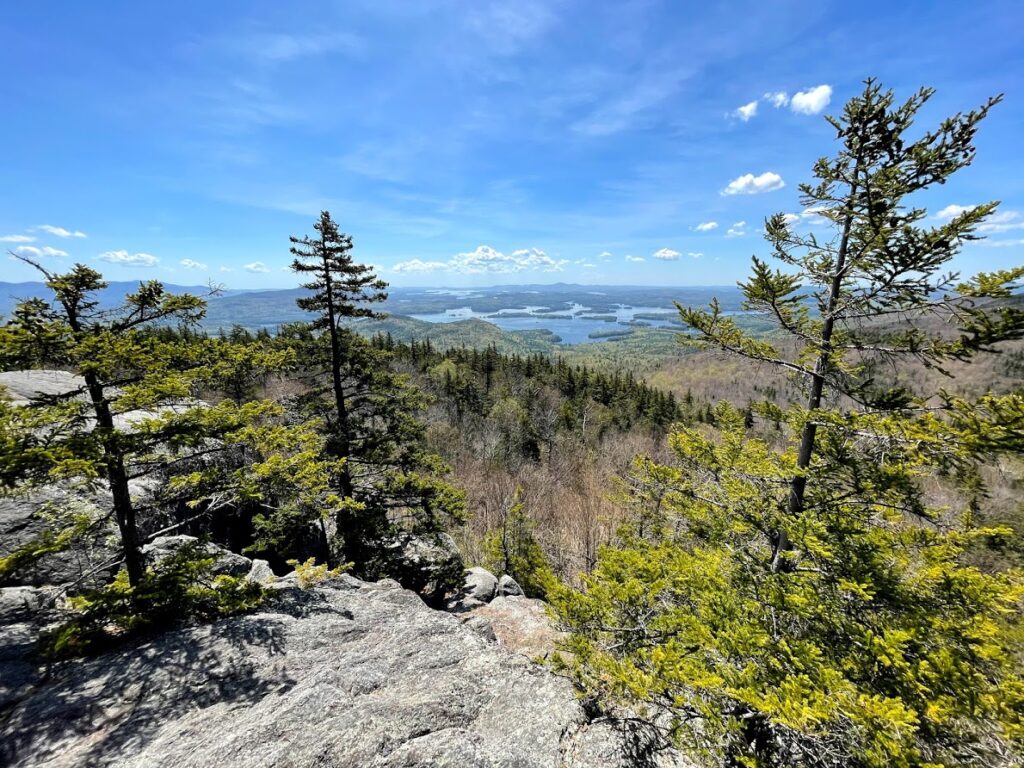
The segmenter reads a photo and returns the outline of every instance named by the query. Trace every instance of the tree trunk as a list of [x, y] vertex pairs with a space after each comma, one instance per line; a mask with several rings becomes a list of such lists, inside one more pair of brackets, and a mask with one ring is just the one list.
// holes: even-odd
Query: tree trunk
[[332, 382], [338, 426], [338, 432], [336, 436], [339, 457], [345, 459], [340, 478], [341, 490], [345, 497], [352, 497], [353, 487], [350, 470], [347, 463], [350, 456], [349, 418], [342, 380], [342, 357], [341, 342], [333, 296], [333, 287], [329, 264], [325, 256], [323, 257], [329, 334], [331, 342], [331, 364]]
[[[811, 414], [820, 407], [822, 399], [826, 373], [831, 359], [835, 319], [834, 315], [841, 293], [846, 265], [853, 215], [851, 211], [847, 211], [843, 227], [819, 342], [820, 350], [811, 379], [811, 387], [806, 410]], [[798, 516], [804, 511], [806, 488], [805, 470], [811, 465], [815, 444], [817, 427], [812, 414], [809, 421], [804, 424], [797, 456], [797, 467], [800, 472], [791, 479], [788, 506], [789, 515]], [[789, 537], [785, 530], [779, 529], [772, 559], [772, 571], [778, 571], [783, 568], [782, 553], [790, 548]], [[858, 159], [847, 201], [852, 207], [857, 189], [857, 180], [859, 173], [859, 163]]]
[[126, 570], [130, 585], [134, 587], [139, 584], [144, 574], [143, 560], [139, 545], [136, 517], [130, 493], [127, 470], [125, 466], [124, 457], [115, 435], [113, 419], [102, 385], [94, 374], [84, 375], [91, 402], [97, 421], [97, 428], [100, 432], [104, 453], [108, 486], [112, 496], [114, 513], [118, 524]]

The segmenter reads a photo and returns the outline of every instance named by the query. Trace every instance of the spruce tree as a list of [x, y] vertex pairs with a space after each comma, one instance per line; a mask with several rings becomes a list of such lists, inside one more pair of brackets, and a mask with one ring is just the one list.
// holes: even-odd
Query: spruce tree
[[[194, 401], [198, 382], [214, 378], [214, 368], [224, 373], [226, 364], [211, 348], [186, 334], [170, 335], [152, 331], [156, 324], [176, 322], [185, 327], [200, 320], [206, 304], [199, 296], [170, 294], [156, 281], [144, 282], [116, 308], [101, 308], [96, 295], [109, 286], [96, 271], [79, 263], [65, 274], [52, 273], [34, 261], [20, 257], [42, 273], [55, 298], [52, 303], [38, 297], [20, 303], [9, 322], [0, 328], [0, 367], [5, 369], [48, 366], [69, 369], [81, 377], [81, 384], [55, 394], [38, 396], [27, 404], [2, 408], [4, 441], [0, 447], [0, 490], [23, 494], [40, 485], [61, 481], [86, 485], [99, 481], [111, 495], [112, 513], [118, 527], [122, 559], [130, 587], [138, 585], [144, 575], [138, 506], [129, 483], [139, 477], [180, 472], [194, 450], [208, 454], [228, 448], [225, 442], [212, 443], [239, 429], [270, 409], [270, 404], [224, 404], [212, 409]], [[48, 538], [66, 545], [73, 526]], [[45, 553], [46, 546], [30, 545], [34, 557]], [[17, 552], [9, 564], [27, 559]], [[184, 500], [199, 503], [199, 495]]]
[[[933, 227], [913, 195], [943, 182], [974, 159], [974, 133], [997, 99], [911, 138], [909, 129], [932, 91], [923, 89], [903, 104], [871, 80], [832, 123], [841, 149], [814, 164], [815, 183], [801, 185], [802, 204], [831, 228], [833, 236], [798, 232], [781, 213], [766, 221], [766, 236], [780, 270], [755, 257], [751, 279], [741, 284], [748, 307], [775, 323], [777, 336], [753, 337], [714, 304], [707, 310], [679, 307], [701, 344], [790, 371], [807, 397], [787, 409], [760, 403], [755, 412], [789, 426], [789, 443], [781, 447], [751, 431], [746, 413], [723, 403], [711, 417], [719, 430], [683, 429], [671, 435], [672, 465], [640, 460], [626, 492], [634, 513], [618, 547], [604, 551], [584, 590], [560, 593], [557, 608], [573, 634], [571, 667], [581, 685], [606, 706], [639, 706], [675, 736], [729, 766], [976, 766], [1013, 763], [1024, 736], [1024, 687], [1019, 668], [1019, 613], [1024, 589], [1018, 572], [982, 572], [968, 561], [970, 548], [1011, 535], [1008, 529], [978, 525], [984, 497], [977, 464], [1024, 447], [1024, 396], [988, 394], [971, 401], [944, 391], [917, 391], [879, 374], [883, 367], [951, 372], [950, 361], [967, 361], [1024, 334], [1024, 314], [1017, 291], [1024, 267], [961, 279], [948, 266], [997, 206], [982, 204]], [[957, 492], [957, 506], [941, 507], [925, 490], [937, 482]]]
[[[335, 413], [331, 429], [332, 447], [339, 458], [347, 459], [351, 453], [352, 431], [344, 374], [352, 337], [341, 324], [344, 320], [363, 317], [373, 317], [378, 315], [366, 305], [387, 300], [386, 283], [375, 276], [371, 267], [353, 261], [351, 253], [353, 246], [351, 236], [341, 232], [326, 210], [314, 226], [317, 236], [291, 237], [292, 269], [300, 274], [308, 274], [313, 278], [301, 286], [311, 291], [313, 295], [299, 298], [296, 303], [301, 309], [317, 314], [312, 327], [327, 332], [330, 344], [329, 362]], [[352, 496], [353, 488], [350, 469], [343, 468], [340, 475], [341, 491], [347, 496]]]
[[391, 353], [364, 339], [346, 324], [362, 318], [382, 316], [368, 306], [386, 299], [386, 283], [375, 276], [371, 267], [353, 261], [351, 236], [340, 232], [326, 210], [315, 225], [316, 237], [292, 238], [293, 270], [314, 276], [305, 286], [314, 293], [297, 301], [300, 307], [317, 315], [309, 327], [290, 327], [281, 340], [293, 347], [298, 365], [313, 385], [297, 404], [305, 417], [322, 420], [327, 450], [339, 463], [333, 482], [341, 502], [333, 517], [333, 534], [327, 533], [323, 557], [332, 563], [337, 559], [353, 563], [357, 573], [366, 576], [402, 576], [401, 541], [413, 535], [436, 536], [449, 524], [463, 518], [464, 496], [441, 479], [448, 468], [426, 449], [423, 425], [415, 418], [425, 405], [424, 396], [390, 368]]

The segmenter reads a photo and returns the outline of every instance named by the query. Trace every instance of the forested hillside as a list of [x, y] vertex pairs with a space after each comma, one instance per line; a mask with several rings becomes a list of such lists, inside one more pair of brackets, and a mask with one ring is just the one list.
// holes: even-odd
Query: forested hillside
[[[926, 88], [902, 102], [871, 79], [830, 124], [837, 134], [835, 156], [815, 163], [800, 200], [825, 222], [828, 237], [796, 230], [784, 213], [766, 220], [767, 256], [754, 258], [739, 301], [677, 305], [678, 322], [591, 344], [559, 345], [547, 333], [502, 331], [479, 318], [441, 325], [387, 314], [390, 288], [328, 212], [282, 246], [302, 284], [291, 312], [267, 322], [203, 325], [213, 301], [248, 299], [197, 294], [142, 280], [126, 295], [84, 263], [61, 271], [23, 253], [9, 254], [43, 278], [0, 325], [0, 626], [12, 639], [0, 657], [0, 756], [14, 763], [58, 750], [111, 763], [122, 746], [150, 759], [160, 749], [133, 734], [80, 736], [99, 687], [109, 711], [149, 736], [173, 719], [168, 744], [192, 756], [198, 713], [208, 709], [279, 749], [300, 741], [303, 764], [426, 764], [486, 756], [486, 765], [503, 765], [501, 728], [527, 757], [522, 764], [613, 764], [779, 768], [1012, 766], [1024, 759], [1024, 505], [1024, 267], [957, 276], [948, 265], [996, 212], [996, 202], [965, 208], [938, 224], [915, 200], [973, 162], [975, 134], [999, 97], [913, 137], [906, 132], [932, 95]], [[517, 630], [561, 681], [498, 651]], [[183, 679], [203, 694], [159, 712], [145, 696], [151, 679], [173, 700]], [[249, 647], [263, 682], [221, 674], [223, 658], [243, 666]], [[211, 751], [236, 758], [247, 749], [225, 725]], [[553, 713], [508, 707], [510, 692], [534, 696]], [[288, 765], [293, 755], [276, 752], [261, 764]], [[126, 668], [147, 679], [110, 684]], [[277, 700], [288, 715], [285, 729], [270, 711]]]

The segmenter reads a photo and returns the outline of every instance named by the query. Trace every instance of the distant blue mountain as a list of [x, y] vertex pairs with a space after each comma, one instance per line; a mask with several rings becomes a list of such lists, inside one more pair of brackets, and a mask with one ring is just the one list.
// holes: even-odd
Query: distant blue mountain
[[[613, 313], [620, 306], [672, 310], [675, 302], [692, 305], [705, 305], [713, 298], [718, 298], [724, 310], [739, 310], [743, 298], [735, 286], [706, 287], [615, 286], [585, 285], [560, 283], [551, 285], [504, 285], [473, 288], [420, 288], [394, 287], [389, 290], [389, 299], [378, 307], [391, 315], [432, 315], [458, 308], [469, 308], [477, 315], [540, 306], [551, 312], [564, 312], [574, 305], [584, 305], [589, 314]], [[272, 290], [230, 289], [208, 300], [208, 310], [203, 325], [208, 328], [229, 327], [236, 324], [251, 328], [267, 327], [272, 328], [284, 323], [309, 319], [309, 314], [298, 309], [294, 300], [309, 293], [301, 288]], [[40, 282], [10, 283], [0, 281], [0, 315], [8, 317], [18, 301], [33, 297], [52, 299], [52, 293]], [[126, 294], [137, 288], [138, 282], [112, 282], [99, 296], [101, 307], [117, 306]], [[166, 289], [175, 293], [206, 294], [209, 289], [205, 286], [188, 286], [165, 284]]]

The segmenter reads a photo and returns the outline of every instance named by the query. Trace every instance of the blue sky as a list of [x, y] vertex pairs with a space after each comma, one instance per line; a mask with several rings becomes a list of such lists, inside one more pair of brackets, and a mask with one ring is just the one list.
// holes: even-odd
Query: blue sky
[[[832, 135], [821, 114], [838, 110], [871, 74], [904, 96], [923, 84], [939, 89], [920, 120], [924, 125], [1004, 91], [1007, 97], [981, 128], [977, 163], [925, 200], [932, 211], [1000, 198], [1004, 204], [985, 244], [972, 245], [958, 264], [965, 272], [1024, 263], [1024, 11], [1018, 2], [636, 2], [380, 0], [330, 3], [230, 2], [51, 2], [9, 3], [0, 19], [0, 98], [7, 108], [1, 126], [0, 240], [57, 268], [78, 260], [98, 267], [111, 279], [157, 278], [190, 286], [214, 279], [233, 287], [292, 287], [286, 237], [308, 232], [319, 210], [326, 207], [355, 239], [357, 259], [379, 265], [381, 276], [397, 285], [481, 285], [538, 282], [710, 285], [730, 283], [745, 276], [751, 254], [767, 252], [759, 233], [764, 217], [777, 211], [801, 214], [796, 189], [817, 157], [832, 151]], [[5, 258], [2, 280], [35, 279], [27, 267]]]

